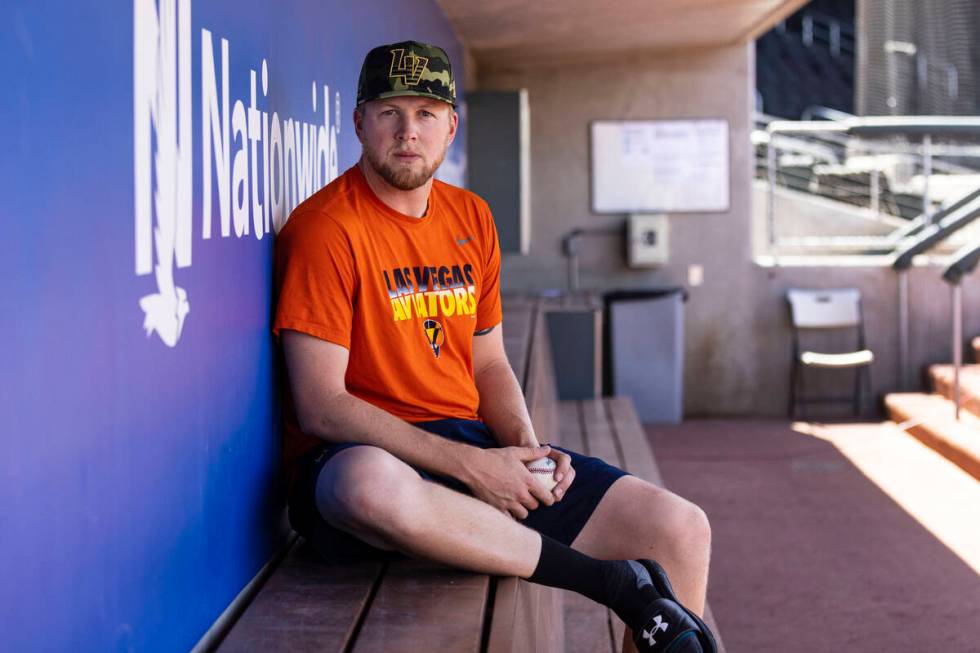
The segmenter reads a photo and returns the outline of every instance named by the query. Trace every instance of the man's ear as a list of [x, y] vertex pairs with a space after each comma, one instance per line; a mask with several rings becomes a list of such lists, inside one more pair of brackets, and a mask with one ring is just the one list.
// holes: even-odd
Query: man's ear
[[451, 109], [450, 120], [450, 130], [448, 139], [447, 146], [453, 142], [458, 129], [459, 119], [458, 113], [453, 109]]
[[364, 119], [363, 107], [355, 107], [352, 116], [355, 133], [359, 141], [363, 144], [363, 139], [362, 135], [363, 131], [363, 117]]

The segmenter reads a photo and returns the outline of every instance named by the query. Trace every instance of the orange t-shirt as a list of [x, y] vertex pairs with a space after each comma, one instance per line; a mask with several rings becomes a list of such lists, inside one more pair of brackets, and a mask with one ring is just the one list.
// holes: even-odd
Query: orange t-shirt
[[[499, 324], [502, 316], [499, 287], [500, 255], [495, 227], [487, 203], [471, 192], [435, 180], [425, 216], [418, 218], [406, 216], [385, 205], [372, 191], [356, 165], [298, 206], [278, 235], [275, 250], [275, 282], [279, 297], [272, 331], [278, 337], [282, 328], [300, 331], [350, 349], [345, 381], [348, 392], [409, 422], [449, 418], [476, 419], [479, 402], [472, 365], [473, 332]], [[290, 472], [295, 459], [320, 441], [300, 431], [288, 387], [284, 399], [284, 463]]]

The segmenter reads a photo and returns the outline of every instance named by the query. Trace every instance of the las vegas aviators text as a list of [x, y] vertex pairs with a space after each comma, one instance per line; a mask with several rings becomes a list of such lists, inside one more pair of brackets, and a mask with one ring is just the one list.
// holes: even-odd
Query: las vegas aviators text
[[391, 303], [394, 321], [441, 316], [449, 317], [456, 315], [475, 315], [477, 306], [476, 287], [474, 282], [472, 264], [446, 266], [418, 266], [390, 269], [383, 272]]

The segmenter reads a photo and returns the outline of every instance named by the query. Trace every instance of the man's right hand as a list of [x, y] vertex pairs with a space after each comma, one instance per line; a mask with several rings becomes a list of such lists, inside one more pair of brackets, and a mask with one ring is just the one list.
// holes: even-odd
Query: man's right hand
[[556, 501], [554, 495], [537, 482], [525, 464], [548, 455], [550, 446], [526, 447], [511, 446], [502, 448], [474, 449], [464, 465], [464, 471], [461, 479], [478, 499], [520, 520], [525, 519], [530, 511], [542, 504], [550, 506]]

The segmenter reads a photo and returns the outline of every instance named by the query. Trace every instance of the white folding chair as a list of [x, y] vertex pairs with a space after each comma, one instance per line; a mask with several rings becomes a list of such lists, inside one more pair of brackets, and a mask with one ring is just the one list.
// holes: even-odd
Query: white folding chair
[[[860, 293], [856, 288], [817, 290], [791, 289], [787, 292], [793, 330], [793, 360], [790, 383], [789, 415], [795, 417], [798, 404], [853, 402], [854, 414], [860, 415], [862, 383], [865, 384], [870, 395], [870, 366], [874, 359], [873, 353], [866, 348]], [[803, 372], [806, 368], [855, 369], [854, 389], [851, 397], [832, 396], [826, 397], [804, 396]], [[807, 333], [852, 330], [856, 333], [856, 348], [844, 352], [824, 353], [804, 349], [801, 343]]]

